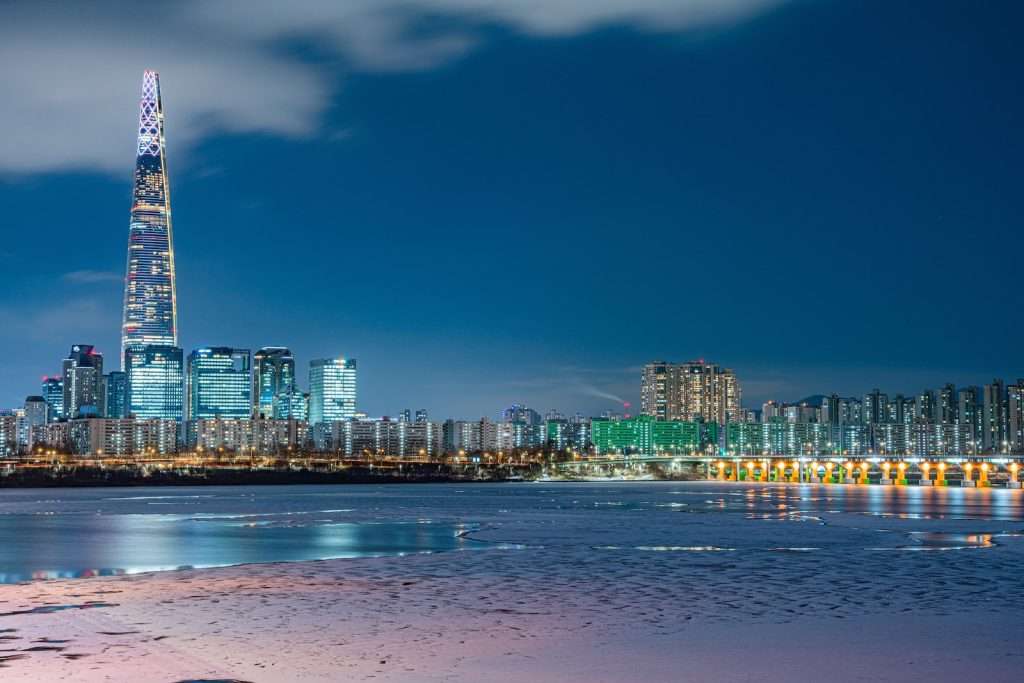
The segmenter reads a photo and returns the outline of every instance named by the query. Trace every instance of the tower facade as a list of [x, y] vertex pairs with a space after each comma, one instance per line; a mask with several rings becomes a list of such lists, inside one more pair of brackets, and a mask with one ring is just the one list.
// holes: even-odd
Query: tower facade
[[186, 419], [193, 420], [219, 418], [245, 419], [252, 416], [252, 398], [251, 355], [249, 350], [223, 347], [195, 349], [188, 357], [187, 370], [187, 404]]
[[125, 349], [127, 397], [127, 408], [129, 416], [147, 419], [164, 419], [182, 421], [184, 408], [184, 374], [182, 349], [176, 346], [148, 344], [132, 344]]
[[309, 373], [310, 392], [308, 420], [311, 425], [352, 419], [355, 415], [356, 407], [356, 359], [323, 359], [311, 361]]
[[144, 74], [140, 104], [137, 155], [134, 179], [125, 285], [121, 353], [122, 369], [126, 369], [124, 355], [130, 345], [146, 345], [177, 346], [176, 289], [170, 198], [165, 155], [164, 122], [158, 74], [147, 69]]
[[295, 390], [295, 360], [291, 351], [283, 347], [266, 347], [256, 351], [254, 366], [254, 413], [263, 418], [282, 419], [292, 417], [290, 402]]

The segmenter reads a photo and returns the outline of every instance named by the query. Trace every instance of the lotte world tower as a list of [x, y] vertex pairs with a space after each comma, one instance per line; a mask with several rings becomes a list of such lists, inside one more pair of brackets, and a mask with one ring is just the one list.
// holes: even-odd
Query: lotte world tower
[[166, 168], [163, 113], [158, 73], [147, 69], [144, 73], [140, 107], [137, 155], [135, 168], [124, 298], [121, 359], [124, 368], [126, 348], [141, 345], [178, 346], [175, 273], [170, 197]]

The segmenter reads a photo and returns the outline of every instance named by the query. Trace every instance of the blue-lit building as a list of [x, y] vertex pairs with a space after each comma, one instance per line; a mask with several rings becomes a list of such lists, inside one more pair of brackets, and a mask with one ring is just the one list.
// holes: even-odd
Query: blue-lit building
[[166, 345], [129, 345], [125, 350], [125, 371], [127, 380], [128, 412], [131, 417], [183, 420], [184, 408], [184, 387], [183, 354], [179, 347]]
[[48, 406], [48, 422], [54, 422], [64, 418], [64, 397], [63, 380], [59, 377], [44, 377], [42, 383], [41, 392], [44, 399]]
[[309, 414], [309, 394], [293, 389], [291, 392], [278, 399], [277, 409], [275, 412], [275, 419], [287, 419], [303, 421], [307, 421]]
[[144, 74], [141, 95], [136, 158], [125, 282], [122, 336], [122, 369], [128, 370], [126, 355], [129, 346], [154, 345], [164, 348], [177, 347], [175, 270], [170, 201], [166, 164], [163, 115], [159, 78], [157, 72], [148, 70]]
[[257, 351], [254, 356], [254, 412], [258, 417], [278, 419], [288, 419], [292, 413], [291, 397], [295, 392], [295, 360], [291, 351], [283, 347], [266, 347]]
[[49, 407], [42, 396], [29, 396], [25, 398], [24, 407], [24, 415], [26, 424], [29, 429], [45, 425], [48, 421]]
[[119, 371], [113, 371], [104, 376], [105, 408], [105, 417], [119, 419], [128, 417], [128, 403], [127, 376], [125, 372]]
[[187, 420], [218, 418], [248, 418], [252, 416], [252, 389], [251, 356], [249, 349], [237, 349], [226, 347], [209, 347], [194, 350], [188, 357], [187, 374]]
[[357, 388], [356, 375], [356, 359], [323, 359], [311, 361], [309, 373], [310, 394], [309, 405], [309, 423], [312, 425], [351, 419], [355, 417]]

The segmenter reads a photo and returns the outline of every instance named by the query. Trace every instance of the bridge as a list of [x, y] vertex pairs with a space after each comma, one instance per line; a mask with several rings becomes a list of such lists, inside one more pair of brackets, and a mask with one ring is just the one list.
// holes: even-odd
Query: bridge
[[1020, 474], [1024, 464], [1024, 455], [979, 456], [974, 454], [937, 457], [898, 456], [869, 454], [854, 456], [843, 456], [823, 453], [804, 456], [722, 456], [657, 454], [620, 454], [584, 456], [559, 464], [558, 468], [561, 472], [582, 474], [588, 472], [636, 472], [658, 466], [671, 472], [689, 469], [709, 480], [774, 482], [978, 487], [995, 486], [1009, 488], [1021, 488]]

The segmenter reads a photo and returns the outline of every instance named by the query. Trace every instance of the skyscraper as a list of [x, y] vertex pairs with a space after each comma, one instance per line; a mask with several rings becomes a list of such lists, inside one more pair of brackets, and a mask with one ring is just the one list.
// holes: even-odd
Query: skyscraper
[[49, 408], [48, 413], [48, 422], [54, 422], [64, 418], [64, 409], [63, 380], [59, 377], [44, 377], [42, 381], [42, 395]]
[[177, 346], [175, 271], [169, 189], [166, 169], [163, 113], [158, 73], [148, 70], [144, 72], [140, 106], [137, 153], [134, 181], [125, 285], [122, 333], [122, 369], [127, 369], [125, 353], [130, 345], [148, 345]]
[[256, 352], [254, 358], [254, 412], [258, 417], [283, 419], [291, 416], [291, 402], [295, 387], [295, 360], [291, 351], [283, 347], [265, 347]]
[[356, 359], [323, 359], [311, 361], [309, 375], [310, 389], [309, 412], [309, 421], [311, 425], [350, 419], [355, 416], [356, 404]]
[[70, 419], [100, 415], [100, 408], [104, 402], [101, 394], [103, 371], [103, 356], [90, 345], [77, 344], [72, 347], [68, 357], [63, 362], [62, 372], [63, 378], [63, 405], [65, 415]]
[[125, 361], [127, 381], [128, 411], [130, 416], [138, 418], [161, 418], [181, 421], [183, 417], [183, 359], [182, 350], [174, 346], [133, 344], [125, 348]]
[[119, 419], [128, 417], [127, 394], [127, 377], [125, 372], [119, 371], [112, 371], [105, 376], [104, 383], [106, 399], [104, 417]]
[[252, 383], [250, 353], [249, 349], [238, 349], [222, 347], [196, 349], [189, 355], [187, 371], [188, 420], [216, 418], [247, 418], [251, 416], [252, 401], [251, 397]]

